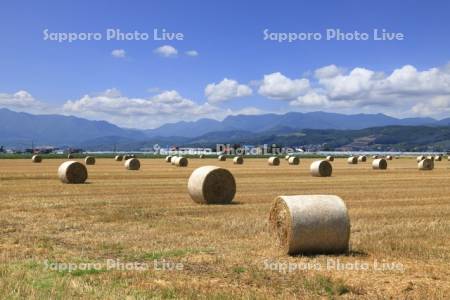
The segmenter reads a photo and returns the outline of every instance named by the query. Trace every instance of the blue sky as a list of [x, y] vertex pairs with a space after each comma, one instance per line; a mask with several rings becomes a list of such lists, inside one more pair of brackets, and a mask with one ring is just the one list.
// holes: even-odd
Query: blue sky
[[[35, 113], [64, 113], [94, 119], [104, 119], [125, 127], [151, 128], [164, 123], [208, 117], [220, 119], [230, 114], [321, 110], [348, 113], [384, 113], [396, 116], [430, 116], [438, 118], [450, 116], [450, 22], [448, 16], [450, 5], [447, 1], [271, 1], [179, 1], [47, 1], [5, 1], [0, 4], [0, 106]], [[70, 43], [44, 40], [43, 31], [62, 33], [104, 32], [109, 28], [119, 29], [123, 32], [137, 31], [151, 33], [148, 41], [76, 41]], [[282, 42], [264, 40], [264, 29], [274, 33], [324, 32], [328, 29], [339, 29], [343, 32], [366, 32], [371, 35], [368, 41], [340, 41], [330, 40]], [[374, 41], [371, 34], [375, 28], [404, 34], [405, 39], [400, 41]], [[183, 41], [153, 41], [152, 34], [154, 29], [184, 33]]]

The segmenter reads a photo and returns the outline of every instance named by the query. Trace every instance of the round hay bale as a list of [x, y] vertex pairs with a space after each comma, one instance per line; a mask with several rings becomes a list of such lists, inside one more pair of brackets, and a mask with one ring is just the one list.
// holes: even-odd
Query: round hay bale
[[334, 156], [327, 156], [326, 159], [327, 160], [331, 162], [335, 161], [334, 160]]
[[188, 184], [188, 191], [190, 196], [195, 202], [203, 204], [228, 204], [232, 202], [236, 192], [236, 185], [234, 177], [231, 172], [226, 169], [215, 166], [204, 166], [194, 170], [189, 179]]
[[204, 154], [200, 154], [199, 157], [200, 159], [204, 159], [205, 157], [205, 155]]
[[176, 159], [179, 157], [177, 156], [172, 156], [170, 164], [171, 163], [173, 165], [175, 165], [176, 161]]
[[69, 159], [73, 159], [74, 157], [74, 155], [70, 153], [67, 155], [68, 160]]
[[418, 163], [418, 169], [421, 170], [433, 170], [434, 168], [434, 161], [430, 159], [426, 158], [422, 160]]
[[288, 160], [288, 164], [291, 165], [298, 165], [300, 164], [300, 160], [299, 157], [293, 156], [291, 156]]
[[358, 162], [366, 162], [367, 161], [367, 157], [363, 155], [358, 157]]
[[129, 170], [139, 170], [140, 168], [140, 161], [136, 158], [130, 158], [126, 160], [124, 164], [125, 168]]
[[80, 184], [85, 182], [88, 177], [88, 172], [86, 167], [82, 163], [75, 161], [66, 161], [59, 166], [58, 170], [58, 174], [59, 178], [63, 183], [74, 184]]
[[170, 163], [172, 159], [172, 156], [166, 156], [165, 161], [168, 163]]
[[35, 163], [41, 163], [42, 161], [42, 157], [39, 155], [33, 155], [32, 158], [32, 162]]
[[328, 177], [332, 175], [332, 166], [330, 162], [326, 160], [318, 160], [320, 161], [315, 161], [311, 164], [310, 168], [310, 172], [312, 176], [319, 177]]
[[233, 163], [235, 164], [239, 164], [239, 165], [244, 163], [244, 161], [243, 157], [239, 156], [237, 156], [233, 158]]
[[272, 166], [279, 166], [280, 164], [280, 159], [278, 157], [272, 156], [274, 157], [270, 157], [268, 160], [268, 164]]
[[434, 163], [435, 157], [433, 156], [427, 156], [427, 159], [429, 159], [433, 161]]
[[184, 157], [179, 156], [175, 158], [174, 165], [180, 167], [187, 167], [188, 165], [188, 159]]
[[116, 160], [114, 161], [122, 161], [123, 160], [123, 156], [121, 155], [116, 155], [114, 159]]
[[385, 159], [388, 160], [392, 160], [393, 158], [393, 156], [389, 155], [387, 155]]
[[85, 159], [85, 164], [88, 165], [95, 165], [96, 161], [95, 157], [91, 156], [87, 156]]
[[437, 161], [442, 161], [442, 157], [439, 155], [438, 155], [434, 157], [434, 160]]
[[378, 159], [380, 157], [377, 155], [373, 155], [372, 158], [374, 159]]
[[352, 157], [349, 157], [347, 161], [349, 165], [350, 164], [357, 164], [358, 162], [358, 158], [354, 156], [350, 156]]
[[123, 155], [123, 160], [125, 161], [131, 158], [132, 158], [132, 156], [128, 154], [124, 154], [126, 155]]
[[219, 155], [218, 158], [219, 161], [226, 161], [226, 156], [224, 155]]
[[377, 159], [373, 160], [372, 164], [372, 168], [378, 170], [386, 170], [388, 165], [387, 160], [382, 158]]
[[290, 156], [288, 155], [286, 155], [285, 158], [285, 160], [289, 160]]
[[426, 158], [424, 155], [421, 155], [417, 157], [416, 160], [418, 162], [419, 162]]
[[280, 196], [276, 198], [270, 212], [269, 223], [278, 240], [283, 252], [289, 255], [306, 254], [335, 254], [347, 252], [349, 248], [350, 232], [350, 221], [345, 203], [340, 197], [333, 195], [295, 195], [293, 196]]

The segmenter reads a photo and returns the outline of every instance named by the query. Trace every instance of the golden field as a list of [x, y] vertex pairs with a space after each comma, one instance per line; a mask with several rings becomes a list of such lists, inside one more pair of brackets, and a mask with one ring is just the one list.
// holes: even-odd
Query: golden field
[[[352, 298], [449, 299], [450, 288], [450, 161], [437, 162], [434, 171], [419, 171], [414, 158], [403, 158], [391, 161], [387, 171], [371, 170], [371, 161], [348, 166], [345, 159], [335, 159], [332, 178], [318, 178], [309, 176], [310, 159], [302, 159], [299, 166], [290, 166], [283, 159], [279, 167], [268, 166], [266, 159], [246, 159], [243, 165], [233, 165], [232, 160], [220, 162], [215, 159], [190, 159], [188, 168], [178, 168], [158, 159], [141, 159], [141, 171], [126, 171], [122, 163], [109, 159], [97, 159], [97, 165], [89, 166], [88, 184], [76, 185], [61, 184], [55, 172], [63, 159], [45, 159], [37, 165], [23, 159], [0, 159], [0, 297], [8, 299], [63, 299], [72, 298], [95, 299], [187, 299], [255, 299]], [[351, 252], [347, 255], [330, 255], [289, 257], [280, 252], [268, 226], [269, 211], [275, 196], [296, 194], [336, 194], [346, 202], [351, 220]], [[233, 205], [198, 205], [191, 200], [187, 192], [187, 181], [193, 169], [203, 165], [225, 166], [234, 174], [237, 184], [237, 192]], [[148, 267], [141, 269], [106, 268], [107, 259]], [[70, 263], [80, 268], [69, 272], [62, 267]], [[101, 264], [100, 268], [81, 268], [89, 264]], [[298, 269], [285, 272], [285, 266]], [[179, 269], [172, 268], [176, 263]]]

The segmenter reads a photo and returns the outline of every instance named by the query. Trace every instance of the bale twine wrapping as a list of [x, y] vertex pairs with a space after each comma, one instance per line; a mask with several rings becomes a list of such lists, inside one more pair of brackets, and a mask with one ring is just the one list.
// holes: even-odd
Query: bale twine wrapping
[[233, 158], [233, 162], [234, 164], [238, 164], [240, 165], [244, 163], [244, 161], [243, 157], [239, 156], [237, 156]]
[[350, 164], [357, 164], [358, 162], [358, 158], [354, 156], [350, 156], [352, 157], [349, 157], [347, 161], [349, 165]]
[[197, 168], [191, 175], [188, 182], [188, 191], [190, 196], [195, 202], [203, 204], [228, 204], [232, 202], [236, 192], [236, 185], [235, 180], [231, 172], [226, 169], [215, 166], [202, 166], [204, 167]]
[[95, 165], [96, 161], [95, 157], [91, 156], [87, 156], [85, 159], [85, 164], [88, 165]]
[[334, 160], [334, 156], [327, 156], [326, 159], [327, 160], [331, 162], [335, 161]]
[[116, 155], [114, 159], [116, 160], [114, 161], [122, 161], [123, 160], [123, 156], [121, 155]]
[[392, 160], [393, 158], [393, 156], [389, 155], [387, 155], [386, 158], [386, 160]]
[[387, 160], [382, 158], [377, 159], [373, 160], [372, 164], [372, 168], [378, 170], [386, 170], [388, 165]]
[[166, 156], [165, 161], [165, 162], [170, 163], [172, 158], [172, 156]]
[[333, 195], [296, 195], [292, 196], [280, 196], [276, 198], [270, 212], [269, 223], [273, 231], [276, 235], [283, 252], [290, 255], [305, 254], [335, 254], [347, 252], [349, 248], [350, 230], [350, 221], [345, 203], [340, 197]]
[[434, 168], [434, 161], [430, 159], [426, 158], [422, 160], [418, 163], [418, 169], [421, 170], [433, 170]]
[[288, 164], [291, 165], [298, 165], [300, 164], [300, 160], [299, 157], [293, 156], [291, 156], [288, 160]]
[[363, 155], [361, 156], [359, 156], [358, 159], [359, 162], [366, 162], [367, 161], [367, 157]]
[[310, 168], [310, 172], [312, 176], [319, 177], [328, 177], [332, 175], [332, 166], [330, 162], [326, 160], [318, 160], [320, 161], [315, 161], [311, 164]]
[[176, 160], [172, 159], [172, 161], [175, 166], [182, 167], [187, 167], [188, 165], [188, 159], [184, 157], [179, 156], [174, 159]]
[[85, 182], [88, 177], [88, 172], [86, 167], [82, 163], [75, 161], [66, 161], [59, 166], [58, 170], [58, 174], [59, 178], [63, 183], [74, 184], [80, 184]]
[[226, 161], [226, 156], [224, 155], [219, 155], [218, 158], [219, 161]]
[[42, 157], [39, 155], [33, 155], [32, 158], [32, 162], [35, 163], [41, 163], [42, 161]]
[[136, 158], [130, 158], [125, 161], [124, 165], [127, 170], [139, 170], [140, 168], [140, 161]]
[[280, 160], [279, 158], [274, 156], [275, 157], [270, 157], [268, 160], [268, 164], [272, 166], [279, 166], [280, 164]]

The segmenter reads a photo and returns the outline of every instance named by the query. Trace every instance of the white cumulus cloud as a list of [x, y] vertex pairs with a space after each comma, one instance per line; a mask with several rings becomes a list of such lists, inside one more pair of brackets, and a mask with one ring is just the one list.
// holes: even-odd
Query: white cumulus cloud
[[178, 52], [178, 50], [172, 46], [168, 45], [164, 45], [160, 47], [159, 47], [154, 50], [155, 53], [163, 57], [172, 57], [177, 56]]
[[265, 75], [261, 84], [258, 91], [262, 95], [271, 99], [284, 100], [291, 100], [296, 98], [307, 93], [310, 89], [310, 84], [309, 80], [304, 78], [300, 79], [291, 79], [279, 72]]
[[116, 58], [125, 58], [126, 56], [126, 51], [123, 49], [116, 49], [111, 52], [111, 55]]
[[188, 51], [187, 51], [184, 53], [188, 56], [193, 56], [191, 57], [197, 56], [200, 54], [195, 50], [190, 50]]
[[249, 96], [252, 95], [252, 89], [248, 86], [243, 84], [239, 84], [236, 80], [225, 78], [221, 82], [217, 83], [212, 83], [207, 85], [204, 92], [206, 97], [210, 103], [216, 103], [225, 101], [230, 99]]
[[24, 90], [20, 90], [15, 93], [11, 94], [5, 93], [0, 93], [0, 107], [6, 108], [19, 111], [30, 112], [39, 112], [45, 108], [45, 104], [37, 100], [28, 92]]

